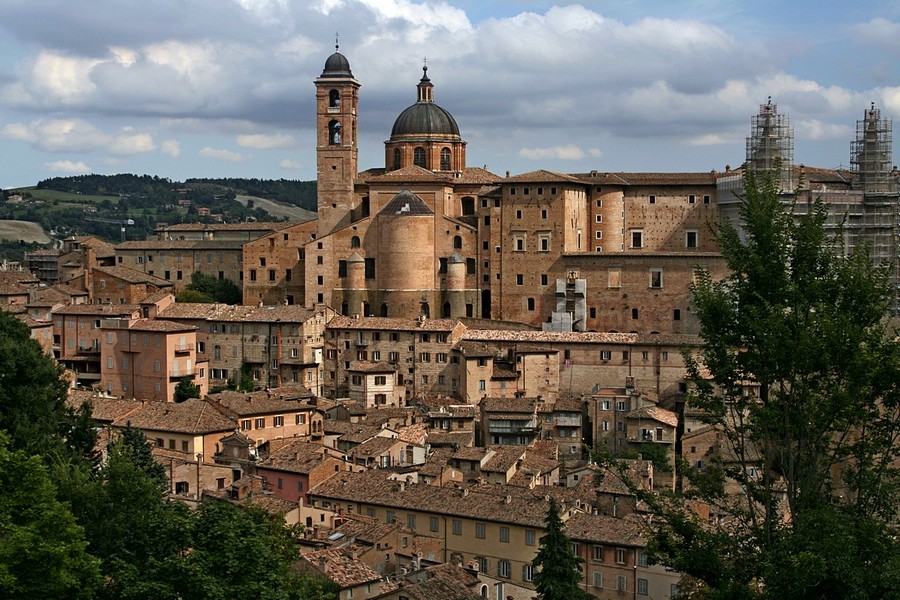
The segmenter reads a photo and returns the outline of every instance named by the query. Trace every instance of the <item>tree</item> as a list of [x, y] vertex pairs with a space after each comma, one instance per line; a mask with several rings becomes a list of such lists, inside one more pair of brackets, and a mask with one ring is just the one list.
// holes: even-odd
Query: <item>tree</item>
[[66, 409], [66, 384], [61, 378], [61, 369], [52, 358], [43, 352], [37, 342], [30, 338], [30, 332], [27, 326], [14, 316], [4, 311], [0, 311], [0, 428], [8, 432], [10, 449], [23, 449], [30, 455], [42, 455], [64, 451], [63, 436], [67, 428]]
[[532, 563], [535, 569], [533, 580], [540, 600], [574, 600], [587, 597], [579, 587], [582, 579], [581, 560], [573, 554], [569, 538], [565, 535], [563, 523], [555, 500], [551, 499], [549, 508], [545, 520], [545, 534], [540, 538], [538, 554]]
[[[712, 524], [701, 521], [679, 498], [648, 498], [658, 516], [651, 548], [661, 562], [694, 578], [702, 598], [860, 598], [893, 595], [900, 580], [900, 549], [892, 526], [899, 504], [897, 464], [900, 434], [900, 346], [884, 320], [890, 297], [886, 268], [872, 265], [865, 249], [845, 254], [838, 235], [831, 239], [826, 231], [827, 210], [821, 202], [797, 212], [781, 203], [776, 176], [746, 171], [741, 212], [745, 235], [726, 223], [717, 238], [732, 275], [719, 282], [704, 275], [693, 290], [693, 304], [700, 323], [700, 355], [684, 353], [693, 387], [689, 401], [721, 435], [719, 470], [709, 473], [684, 468], [690, 486], [687, 495], [706, 501], [721, 518]], [[729, 480], [735, 493], [727, 493]]]
[[220, 279], [195, 271], [191, 276], [191, 282], [177, 297], [178, 302], [217, 302], [227, 304], [242, 304], [242, 293], [239, 287], [228, 279]]
[[186, 377], [181, 379], [174, 389], [174, 400], [177, 404], [191, 398], [200, 398], [200, 388], [188, 377]]
[[98, 561], [88, 553], [83, 529], [78, 525], [69, 509], [56, 498], [56, 492], [45, 467], [38, 456], [29, 456], [23, 451], [12, 451], [7, 448], [8, 438], [0, 433], [0, 487], [3, 491], [0, 501], [0, 595], [7, 598], [92, 598], [100, 583]]

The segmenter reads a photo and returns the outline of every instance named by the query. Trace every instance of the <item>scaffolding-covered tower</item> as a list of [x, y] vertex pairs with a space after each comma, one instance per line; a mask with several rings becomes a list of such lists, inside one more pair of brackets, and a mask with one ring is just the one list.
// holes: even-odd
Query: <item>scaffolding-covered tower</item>
[[851, 169], [854, 174], [853, 184], [855, 188], [860, 189], [867, 193], [890, 192], [893, 188], [893, 180], [891, 176], [892, 162], [892, 123], [890, 119], [882, 119], [880, 110], [872, 103], [871, 108], [864, 110], [864, 119], [857, 122], [857, 134], [851, 148]]
[[757, 172], [770, 172], [780, 167], [780, 179], [782, 190], [793, 191], [793, 130], [790, 126], [788, 117], [778, 113], [777, 106], [769, 97], [766, 104], [760, 105], [758, 115], [751, 117], [751, 135], [746, 140], [746, 167]]
[[873, 103], [864, 112], [864, 119], [857, 121], [856, 139], [851, 143], [852, 187], [863, 192], [864, 217], [859, 230], [857, 243], [867, 243], [872, 261], [876, 264], [890, 265], [891, 281], [893, 290], [892, 315], [900, 314], [898, 302], [900, 287], [900, 266], [898, 262], [898, 250], [900, 223], [900, 196], [892, 164], [892, 120], [881, 118], [881, 112]]

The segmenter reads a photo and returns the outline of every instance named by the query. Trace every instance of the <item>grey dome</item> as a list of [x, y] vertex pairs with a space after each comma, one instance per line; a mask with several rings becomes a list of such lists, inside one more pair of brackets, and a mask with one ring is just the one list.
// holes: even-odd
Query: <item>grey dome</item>
[[392, 139], [399, 136], [422, 135], [449, 135], [458, 137], [460, 135], [458, 126], [455, 120], [449, 112], [432, 102], [419, 102], [407, 108], [399, 115], [394, 124], [391, 134]]
[[321, 77], [353, 77], [348, 60], [344, 55], [337, 51], [327, 58]]

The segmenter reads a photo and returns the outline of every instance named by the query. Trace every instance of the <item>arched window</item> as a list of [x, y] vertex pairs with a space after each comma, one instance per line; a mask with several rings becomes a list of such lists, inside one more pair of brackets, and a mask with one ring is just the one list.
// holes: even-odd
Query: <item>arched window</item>
[[430, 318], [430, 308], [429, 303], [425, 302], [421, 303], [421, 315], [427, 318]]
[[401, 168], [401, 152], [399, 148], [395, 148], [393, 154], [393, 169], [397, 170]]
[[332, 89], [329, 93], [329, 107], [336, 108], [340, 106], [340, 95], [337, 89]]
[[414, 164], [419, 167], [426, 168], [426, 156], [424, 148], [420, 147], [414, 148]]
[[360, 246], [360, 238], [357, 236], [353, 236], [351, 239], [351, 248], [359, 248]]
[[456, 249], [461, 249], [462, 247], [462, 240], [461, 236], [454, 236], [453, 241], [453, 247]]
[[440, 169], [447, 171], [451, 169], [451, 154], [450, 149], [446, 147], [441, 150], [440, 155]]
[[340, 122], [336, 120], [332, 120], [328, 125], [329, 129], [329, 145], [339, 145], [341, 142], [341, 127]]
[[382, 303], [380, 309], [380, 316], [383, 317], [387, 317], [388, 315], [388, 307], [387, 303]]
[[214, 348], [214, 358], [217, 359], [221, 359], [221, 346], [219, 345], [215, 345]]

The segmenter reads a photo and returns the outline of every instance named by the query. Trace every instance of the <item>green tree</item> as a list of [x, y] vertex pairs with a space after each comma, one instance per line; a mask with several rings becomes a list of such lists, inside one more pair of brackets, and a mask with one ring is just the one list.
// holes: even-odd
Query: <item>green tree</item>
[[545, 522], [545, 533], [540, 539], [538, 553], [532, 564], [535, 568], [533, 580], [540, 600], [574, 600], [587, 597], [580, 588], [582, 576], [581, 559], [573, 554], [570, 541], [564, 531], [564, 525], [555, 500], [551, 499]]
[[39, 457], [26, 455], [24, 451], [12, 451], [7, 448], [8, 438], [0, 434], [0, 510], [0, 596], [8, 598], [92, 598], [100, 584], [99, 561], [88, 553], [84, 532], [66, 505], [57, 500], [56, 492], [44, 465]]
[[[864, 249], [847, 254], [826, 232], [827, 211], [821, 202], [796, 213], [781, 203], [776, 176], [746, 171], [741, 212], [745, 235], [729, 225], [723, 226], [717, 238], [732, 275], [719, 282], [704, 276], [693, 291], [693, 304], [700, 323], [701, 348], [698, 356], [685, 355], [693, 387], [689, 401], [721, 435], [723, 459], [713, 474], [685, 468], [690, 494], [704, 500], [725, 517], [714, 524], [704, 523], [677, 498], [649, 498], [659, 518], [651, 547], [663, 563], [692, 577], [702, 598], [865, 598], [895, 595], [900, 575], [900, 552], [893, 524], [899, 504], [897, 463], [900, 429], [900, 351], [894, 332], [888, 331], [885, 320], [890, 294], [885, 268], [873, 266]], [[731, 481], [738, 492], [726, 495], [725, 481]]]
[[11, 450], [24, 449], [28, 455], [43, 455], [64, 451], [63, 436], [68, 426], [66, 415], [66, 384], [61, 378], [61, 369], [52, 358], [43, 352], [37, 342], [30, 338], [30, 331], [24, 323], [6, 311], [0, 311], [0, 429], [7, 431]]
[[180, 380], [175, 389], [174, 394], [174, 402], [179, 403], [191, 398], [200, 398], [200, 388], [193, 382], [191, 378], [185, 377]]
[[[192, 302], [217, 302], [227, 304], [242, 304], [242, 293], [239, 287], [228, 279], [220, 279], [195, 271], [191, 276], [191, 282], [178, 297], [177, 301]], [[189, 291], [194, 293], [185, 295]]]

